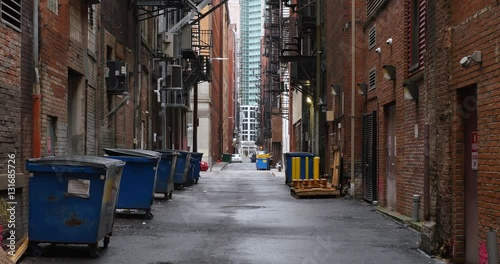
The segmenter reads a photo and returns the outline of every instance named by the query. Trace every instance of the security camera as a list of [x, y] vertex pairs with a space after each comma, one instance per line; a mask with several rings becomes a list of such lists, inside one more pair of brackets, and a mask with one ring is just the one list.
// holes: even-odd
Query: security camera
[[460, 60], [460, 63], [463, 68], [467, 68], [471, 66], [474, 62], [479, 63], [483, 62], [482, 61], [482, 58], [481, 51], [474, 51], [472, 54], [464, 57]]
[[375, 49], [375, 52], [379, 54], [381, 53], [381, 48], [379, 47]]
[[460, 63], [463, 68], [467, 68], [471, 65], [473, 61], [471, 57], [470, 56], [467, 56], [463, 57], [460, 61]]
[[386, 44], [388, 45], [392, 45], [393, 41], [393, 40], [394, 39], [390, 38], [386, 40]]

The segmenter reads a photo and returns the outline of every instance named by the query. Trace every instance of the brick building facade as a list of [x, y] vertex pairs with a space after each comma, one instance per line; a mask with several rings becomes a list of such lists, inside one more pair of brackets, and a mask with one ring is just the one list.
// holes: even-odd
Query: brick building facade
[[[499, 227], [498, 216], [499, 199], [498, 152], [497, 100], [499, 77], [498, 50], [500, 6], [494, 1], [471, 1], [466, 6], [463, 2], [434, 0], [410, 0], [406, 1], [356, 1], [356, 88], [365, 88], [365, 94], [356, 94], [354, 115], [356, 119], [355, 162], [363, 165], [356, 173], [357, 194], [369, 202], [378, 201], [380, 205], [403, 215], [412, 216], [413, 196], [420, 195], [419, 216], [423, 223], [421, 247], [427, 252], [447, 257], [458, 263], [487, 263], [486, 232]], [[339, 87], [339, 94], [328, 96], [328, 108], [334, 111], [335, 120], [326, 124], [329, 128], [327, 157], [339, 148], [344, 158], [344, 176], [350, 177], [350, 136], [352, 77], [352, 44], [351, 1], [323, 1], [326, 12], [339, 14], [334, 16], [325, 16], [325, 36], [324, 40], [327, 77], [325, 85], [332, 88]], [[394, 77], [383, 76], [394, 68]], [[331, 165], [332, 157], [328, 157], [326, 166]], [[373, 137], [367, 137], [368, 130]]]

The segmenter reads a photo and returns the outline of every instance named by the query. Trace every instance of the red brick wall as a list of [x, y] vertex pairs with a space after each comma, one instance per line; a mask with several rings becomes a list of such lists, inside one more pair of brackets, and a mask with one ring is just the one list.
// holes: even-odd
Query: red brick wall
[[[498, 191], [500, 187], [500, 166], [498, 162], [500, 151], [498, 150], [500, 129], [498, 123], [500, 99], [497, 98], [500, 93], [500, 69], [497, 39], [500, 39], [500, 26], [498, 18], [500, 14], [500, 6], [494, 1], [481, 1], [470, 1], [465, 5], [455, 4], [451, 6], [451, 25], [453, 29], [451, 37], [450, 78], [450, 85], [454, 90], [472, 85], [477, 85], [478, 132], [479, 140], [478, 202], [479, 228], [479, 247], [484, 260], [485, 238], [490, 226], [494, 229], [500, 227], [500, 195]], [[464, 240], [463, 235], [464, 229], [463, 220], [464, 216], [463, 183], [464, 178], [463, 169], [463, 149], [461, 145], [463, 134], [460, 123], [457, 119], [462, 119], [457, 107], [456, 119], [454, 123], [456, 148], [452, 153], [454, 153], [453, 185], [454, 189], [453, 196], [454, 208], [452, 216], [453, 226], [455, 258], [461, 259], [464, 248]], [[462, 68], [459, 62], [462, 57], [472, 54], [476, 50], [482, 52], [482, 64], [474, 64], [468, 68]], [[459, 100], [457, 106], [463, 105], [465, 101]]]
[[[351, 13], [351, 2], [347, 1], [324, 1], [325, 14], [336, 12], [342, 13], [342, 16], [333, 16], [325, 15], [325, 28], [330, 29], [326, 31], [325, 40], [326, 66], [326, 83], [328, 98], [328, 109], [333, 111], [337, 122], [330, 124], [327, 152], [331, 155], [332, 148], [338, 147], [343, 155], [344, 163], [343, 172], [345, 179], [351, 180], [351, 118], [352, 114], [351, 110], [352, 86], [351, 76], [352, 76], [351, 65], [352, 49], [351, 38], [352, 34]], [[356, 1], [356, 8], [356, 50], [356, 82], [366, 82], [367, 76], [364, 71], [365, 52], [362, 48], [367, 45], [364, 38], [363, 28], [363, 24], [358, 22], [365, 20], [366, 14], [363, 1]], [[361, 188], [361, 173], [359, 165], [361, 158], [361, 133], [355, 133], [355, 176], [357, 180], [357, 187], [358, 195]], [[361, 117], [365, 100], [363, 96], [358, 95], [356, 90], [355, 107], [355, 117]], [[333, 97], [331, 94], [331, 84], [340, 85], [343, 96], [344, 107], [341, 106], [342, 96]], [[362, 131], [361, 119], [357, 119], [355, 131]], [[325, 170], [329, 173], [331, 173], [329, 161], [331, 157], [328, 156]], [[341, 122], [341, 129], [338, 128], [338, 122]]]

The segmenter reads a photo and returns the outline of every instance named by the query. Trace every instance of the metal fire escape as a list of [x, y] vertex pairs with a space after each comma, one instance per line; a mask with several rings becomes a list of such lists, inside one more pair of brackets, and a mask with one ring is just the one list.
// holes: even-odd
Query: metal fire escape
[[297, 90], [305, 95], [314, 96], [313, 84], [315, 83], [316, 67], [315, 63], [316, 59], [314, 45], [315, 33], [315, 11], [311, 1], [297, 0], [291, 5], [289, 0], [281, 0], [283, 7], [288, 9], [290, 13], [288, 17], [284, 17], [282, 12], [281, 22], [282, 38], [282, 42], [279, 59], [280, 63], [288, 63], [290, 68], [289, 77], [290, 85], [292, 90]]
[[212, 34], [211, 30], [202, 30], [199, 21], [227, 1], [225, 0], [204, 13], [201, 12], [203, 8], [211, 4], [212, 0], [135, 0], [136, 5], [143, 11], [139, 18], [140, 21], [160, 16], [177, 17], [177, 22], [164, 32], [159, 33], [156, 47], [153, 48], [155, 67], [155, 76], [159, 79], [160, 84], [156, 92], [160, 98], [160, 89], [163, 94], [161, 96], [163, 105], [168, 108], [175, 108], [179, 107], [186, 108], [189, 104], [189, 92], [196, 83], [206, 81], [211, 81], [210, 74], [211, 67], [209, 57], [212, 46]]

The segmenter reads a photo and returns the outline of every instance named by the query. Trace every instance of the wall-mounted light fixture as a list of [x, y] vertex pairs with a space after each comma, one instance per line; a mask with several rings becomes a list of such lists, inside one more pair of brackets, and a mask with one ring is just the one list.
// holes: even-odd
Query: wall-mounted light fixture
[[464, 57], [460, 60], [460, 63], [463, 68], [467, 68], [471, 66], [474, 62], [479, 63], [483, 62], [482, 61], [482, 58], [481, 51], [474, 51], [472, 54]]
[[395, 80], [396, 78], [396, 67], [392, 65], [383, 65], [383, 77], [388, 80]]
[[332, 92], [331, 90], [332, 95], [336, 96], [339, 95], [340, 95], [340, 85], [336, 84], [332, 84], [331, 86]]
[[367, 95], [368, 91], [368, 87], [366, 83], [359, 83], [357, 84], [358, 88], [358, 94], [363, 95]]
[[410, 81], [405, 81], [404, 83], [403, 81], [403, 86], [404, 98], [407, 100], [413, 100], [417, 101], [419, 97], [419, 89], [418, 84]]
[[307, 96], [306, 98], [306, 102], [309, 104], [312, 104], [312, 100], [311, 97]]
[[391, 46], [393, 43], [393, 39], [392, 38], [388, 38], [386, 41], [386, 44]]

